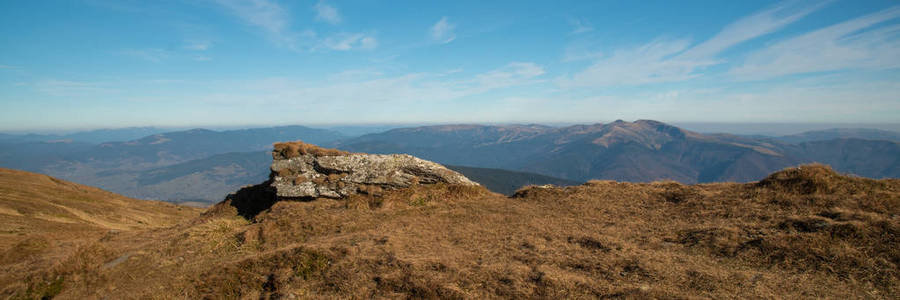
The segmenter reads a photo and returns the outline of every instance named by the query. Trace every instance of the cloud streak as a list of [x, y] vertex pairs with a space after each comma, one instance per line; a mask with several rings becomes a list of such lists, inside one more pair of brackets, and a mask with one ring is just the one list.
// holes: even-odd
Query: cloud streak
[[329, 109], [351, 105], [357, 109], [370, 107], [376, 111], [383, 110], [384, 105], [412, 105], [449, 101], [502, 89], [536, 83], [545, 72], [541, 66], [530, 62], [514, 62], [490, 71], [463, 77], [447, 78], [447, 73], [411, 73], [394, 76], [385, 76], [378, 72], [370, 71], [341, 72], [320, 81], [307, 81], [285, 78], [274, 78], [227, 87], [228, 92], [205, 97], [205, 101], [217, 104], [247, 105], [247, 101], [255, 101], [259, 104], [294, 106], [312, 109]]
[[314, 7], [315, 12], [316, 10], [316, 15], [315, 20], [325, 22], [333, 25], [341, 23], [342, 18], [338, 11], [335, 7], [328, 4], [323, 1], [319, 1]]
[[186, 41], [184, 46], [182, 47], [185, 49], [195, 51], [205, 51], [209, 49], [212, 45], [212, 42], [207, 40], [189, 40], [191, 41]]
[[373, 37], [362, 34], [338, 34], [327, 38], [322, 41], [321, 45], [329, 49], [343, 51], [354, 49], [372, 49], [377, 47], [377, 40]]
[[429, 29], [431, 39], [436, 42], [444, 44], [449, 43], [456, 39], [455, 30], [456, 25], [449, 22], [447, 16], [441, 18], [438, 22], [431, 26], [430, 31]]
[[[263, 34], [277, 45], [296, 51], [313, 51], [325, 49], [344, 51], [354, 49], [371, 49], [377, 46], [377, 41], [375, 37], [367, 34], [359, 33], [340, 33], [323, 37], [312, 30], [297, 32], [291, 30], [291, 16], [289, 12], [274, 1], [268, 0], [216, 0], [218, 4], [225, 8], [232, 14], [247, 24], [260, 29]], [[317, 13], [314, 19], [333, 24], [341, 23], [342, 18], [336, 8], [320, 1], [314, 7]]]
[[724, 62], [716, 56], [723, 51], [739, 44], [774, 32], [823, 7], [826, 3], [820, 3], [808, 6], [799, 6], [797, 2], [789, 2], [784, 4], [780, 4], [740, 19], [728, 25], [713, 37], [692, 47], [690, 41], [683, 39], [674, 39], [658, 38], [648, 43], [637, 47], [612, 51], [610, 55], [592, 55], [578, 52], [576, 56], [566, 53], [566, 59], [572, 57], [595, 57], [594, 62], [584, 70], [558, 80], [560, 85], [566, 87], [604, 86], [619, 85], [636, 85], [687, 80], [699, 76], [698, 71]]
[[847, 21], [821, 29], [777, 42], [761, 50], [751, 53], [741, 65], [731, 70], [731, 74], [743, 79], [765, 79], [794, 74], [857, 69], [887, 69], [900, 67], [900, 25], [895, 24], [882, 26], [878, 25], [894, 20], [900, 19], [900, 6], [898, 6]]
[[288, 12], [276, 3], [266, 0], [216, 0], [217, 3], [226, 8], [234, 15], [246, 23], [260, 29], [270, 38], [277, 43], [289, 47], [293, 47], [296, 42], [296, 35], [290, 32], [288, 28], [290, 22], [290, 18]]
[[594, 30], [593, 25], [588, 21], [584, 19], [573, 19], [569, 22], [573, 29], [570, 33], [571, 34], [575, 35], [590, 32]]
[[823, 1], [807, 6], [801, 6], [799, 1], [792, 1], [783, 3], [746, 17], [740, 19], [728, 25], [713, 37], [694, 47], [679, 56], [680, 59], [691, 60], [701, 60], [716, 56], [720, 52], [741, 43], [775, 32], [825, 6], [832, 1]]

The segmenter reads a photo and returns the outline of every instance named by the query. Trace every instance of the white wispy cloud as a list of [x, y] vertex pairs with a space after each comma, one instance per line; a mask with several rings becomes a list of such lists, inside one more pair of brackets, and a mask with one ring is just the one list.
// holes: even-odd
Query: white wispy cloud
[[321, 44], [323, 46], [333, 50], [346, 51], [356, 48], [363, 49], [372, 49], [377, 47], [377, 40], [373, 37], [363, 34], [349, 34], [343, 33], [341, 34], [337, 34], [324, 39]]
[[263, 30], [273, 38], [283, 43], [292, 43], [294, 37], [288, 29], [290, 22], [290, 18], [287, 11], [275, 2], [264, 0], [216, 0], [217, 3], [227, 8], [235, 15], [245, 22]]
[[692, 47], [690, 42], [685, 39], [658, 38], [646, 44], [631, 48], [614, 50], [608, 55], [593, 55], [582, 52], [567, 54], [563, 59], [594, 57], [594, 63], [582, 71], [559, 80], [560, 85], [567, 87], [586, 86], [634, 85], [685, 80], [698, 76], [698, 70], [724, 62], [717, 55], [727, 49], [744, 42], [776, 31], [823, 7], [825, 3], [803, 6], [796, 2], [783, 3], [740, 19], [728, 25], [713, 37]]
[[887, 69], [900, 67], [900, 25], [894, 24], [878, 26], [890, 21], [900, 19], [900, 6], [887, 9], [777, 42], [761, 50], [751, 53], [741, 65], [731, 70], [732, 74], [744, 79], [762, 79], [794, 74], [853, 69]]
[[590, 32], [594, 30], [593, 26], [588, 20], [577, 18], [579, 19], [571, 19], [569, 22], [573, 28], [570, 34], [580, 34]]
[[332, 24], [338, 24], [342, 21], [342, 17], [338, 11], [335, 7], [328, 4], [323, 1], [319, 1], [314, 7], [316, 14], [315, 20], [320, 21]]
[[9, 65], [0, 65], [0, 69], [13, 69], [17, 68], [17, 67]]
[[486, 90], [535, 83], [535, 78], [545, 74], [545, 70], [540, 66], [531, 62], [512, 62], [503, 67], [491, 71], [476, 75], [473, 81], [476, 90]]
[[710, 63], [675, 60], [670, 58], [687, 49], [690, 43], [686, 40], [659, 39], [636, 48], [615, 51], [596, 60], [587, 68], [570, 76], [561, 79], [557, 82], [564, 87], [600, 86], [619, 85], [633, 85], [684, 80], [696, 76], [692, 71]]
[[449, 43], [456, 39], [455, 30], [456, 25], [449, 22], [447, 16], [443, 17], [430, 28], [430, 35], [433, 40], [440, 43]]
[[[296, 31], [291, 30], [291, 16], [287, 10], [274, 1], [268, 0], [215, 0], [244, 22], [259, 29], [271, 40], [277, 45], [296, 51], [302, 51], [309, 50], [313, 51], [325, 49], [335, 50], [370, 49], [377, 47], [377, 39], [370, 34], [358, 33], [340, 33], [323, 36], [312, 30]], [[317, 14], [316, 19], [335, 24], [339, 23], [341, 19], [340, 15], [335, 8], [320, 1], [315, 7]]]
[[830, 3], [832, 1], [823, 1], [809, 5], [796, 1], [788, 1], [740, 19], [728, 25], [711, 38], [681, 54], [678, 58], [692, 60], [700, 60], [709, 59], [724, 50], [741, 43], [779, 30], [790, 24], [795, 22]]
[[760, 90], [736, 88], [738, 90], [724, 89], [707, 94], [686, 93], [674, 101], [658, 105], [668, 111], [668, 116], [676, 116], [692, 121], [696, 120], [730, 122], [856, 122], [863, 120], [870, 122], [893, 122], [900, 110], [900, 102], [895, 100], [900, 88], [895, 82], [881, 80], [869, 82], [850, 77], [841, 77], [839, 81], [823, 85], [820, 81], [798, 82], [794, 81], [767, 87]]
[[319, 80], [312, 81], [287, 78], [270, 78], [262, 80], [252, 80], [226, 84], [222, 89], [228, 91], [204, 97], [204, 101], [211, 103], [224, 104], [246, 105], [247, 101], [252, 101], [256, 104], [273, 104], [312, 109], [331, 110], [349, 106], [358, 111], [382, 111], [384, 106], [393, 104], [399, 107], [448, 101], [501, 89], [534, 83], [546, 71], [540, 66], [530, 62], [513, 62], [490, 71], [464, 76], [451, 69], [456, 76], [448, 79], [447, 72], [431, 73], [411, 73], [388, 76], [374, 70], [354, 70], [338, 73]]
[[184, 49], [196, 51], [205, 51], [207, 50], [212, 46], [212, 42], [207, 40], [187, 40], [189, 41], [185, 41], [185, 45], [183, 47]]
[[486, 104], [475, 113], [480, 120], [498, 120], [508, 115], [529, 121], [540, 120], [548, 122], [590, 122], [620, 119], [653, 119], [672, 122], [843, 122], [894, 122], [900, 110], [900, 102], [896, 101], [896, 96], [900, 91], [900, 86], [890, 80], [863, 81], [849, 76], [836, 76], [824, 84], [822, 80], [792, 81], [753, 89], [742, 88], [740, 84], [709, 89], [705, 88], [675, 87], [668, 89], [651, 89], [626, 93], [591, 93], [587, 96], [554, 94], [546, 95], [519, 95], [501, 98]]

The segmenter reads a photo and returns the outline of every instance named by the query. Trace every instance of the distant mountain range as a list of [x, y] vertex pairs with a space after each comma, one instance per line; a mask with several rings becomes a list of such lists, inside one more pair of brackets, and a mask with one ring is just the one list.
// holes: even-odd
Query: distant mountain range
[[[204, 158], [163, 167], [132, 171], [116, 170], [100, 172], [95, 180], [112, 190], [134, 197], [149, 199], [165, 199], [175, 202], [187, 202], [210, 203], [221, 200], [224, 196], [246, 185], [265, 181], [269, 174], [269, 166], [272, 160], [270, 151], [256, 151], [219, 154]], [[537, 174], [504, 170], [447, 165], [447, 167], [463, 174], [469, 178], [480, 183], [492, 191], [503, 194], [510, 195], [521, 186], [550, 184], [561, 186], [579, 185], [581, 182], [566, 180]]]
[[325, 143], [345, 137], [338, 132], [301, 126], [278, 127], [222, 131], [215, 131], [203, 129], [197, 129], [152, 135], [134, 141], [106, 143], [101, 144], [87, 151], [75, 154], [71, 159], [79, 161], [99, 161], [134, 160], [139, 163], [154, 163], [168, 164], [203, 158], [218, 154], [234, 152], [240, 152], [269, 149], [274, 142], [301, 138], [312, 143]]
[[0, 134], [0, 141], [38, 142], [55, 141], [67, 141], [97, 144], [101, 143], [132, 140], [155, 134], [174, 131], [171, 129], [152, 127], [130, 127], [126, 128], [106, 129], [100, 129], [76, 132], [67, 134], [26, 134], [22, 135], [4, 134]]
[[[449, 125], [402, 128], [350, 138], [336, 131], [295, 126], [219, 131], [200, 129], [153, 134], [129, 141], [94, 143], [72, 139], [43, 140], [34, 136], [0, 135], [0, 166], [43, 173], [84, 184], [96, 186], [132, 197], [180, 202], [214, 202], [243, 185], [258, 183], [266, 178], [271, 157], [268, 152], [273, 142], [296, 140], [357, 152], [378, 153], [406, 153], [447, 165], [498, 193], [508, 194], [525, 184], [573, 185], [592, 179], [610, 179], [624, 181], [674, 180], [687, 183], [723, 181], [751, 182], [784, 167], [813, 162], [829, 164], [839, 171], [873, 178], [900, 177], [900, 134], [891, 131], [862, 129], [832, 129], [779, 137], [751, 137], [726, 134], [701, 134], [656, 121], [640, 120], [635, 122], [617, 121], [613, 123], [559, 127], [536, 125]], [[101, 135], [94, 137], [100, 140], [110, 139]]]
[[[69, 140], [40, 141], [8, 135], [0, 140], [0, 166], [48, 174], [84, 184], [91, 185], [139, 198], [175, 201], [217, 201], [240, 185], [257, 182], [260, 174], [266, 173], [267, 157], [259, 154], [270, 149], [273, 142], [301, 139], [316, 143], [325, 143], [346, 137], [336, 131], [297, 126], [276, 127], [220, 131], [197, 129], [155, 134], [129, 141], [94, 144]], [[257, 156], [227, 155], [235, 152], [256, 152]], [[169, 179], [185, 177], [174, 181]]]
[[[618, 121], [606, 124], [580, 125], [558, 128], [536, 125], [508, 126], [452, 125], [397, 129], [340, 141], [333, 145], [344, 150], [373, 153], [406, 153], [445, 164], [475, 166], [531, 172], [571, 180], [608, 179], [631, 181], [648, 181], [668, 179], [687, 183], [725, 181], [743, 182], [756, 180], [775, 170], [794, 165], [811, 162], [820, 162], [833, 165], [840, 171], [875, 178], [900, 176], [898, 170], [900, 147], [897, 142], [844, 137], [885, 137], [891, 132], [856, 130], [835, 130], [822, 133], [812, 132], [786, 138], [795, 142], [803, 139], [816, 141], [791, 143], [769, 138], [752, 138], [726, 134], [702, 134], [685, 130], [658, 121], [640, 120], [635, 122]], [[819, 140], [829, 135], [835, 139]]]
[[782, 136], [775, 139], [788, 143], [799, 143], [815, 141], [823, 141], [837, 139], [854, 139], [877, 140], [882, 140], [900, 142], [900, 133], [891, 131], [875, 129], [857, 128], [836, 128], [816, 131], [811, 131], [798, 134]]

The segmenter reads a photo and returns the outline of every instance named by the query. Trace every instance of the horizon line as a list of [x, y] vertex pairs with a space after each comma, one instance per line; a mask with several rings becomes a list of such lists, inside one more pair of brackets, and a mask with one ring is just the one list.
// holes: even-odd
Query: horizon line
[[[224, 131], [229, 130], [254, 129], [293, 126], [301, 126], [322, 129], [331, 129], [337, 127], [377, 127], [381, 126], [398, 128], [447, 125], [485, 125], [489, 126], [506, 125], [540, 125], [552, 127], [561, 127], [579, 125], [608, 124], [624, 119], [617, 119], [609, 121], [570, 121], [566, 122], [558, 121], [519, 121], [497, 122], [468, 122], [464, 121], [456, 122], [396, 122], [322, 123], [274, 123], [236, 124], [232, 125], [222, 124], [159, 125], [140, 125], [116, 127], [112, 126], [59, 127], [8, 129], [0, 129], [0, 134], [21, 135], [35, 134], [40, 135], [67, 134], [103, 130], [144, 129], [170, 129], [174, 131], [180, 131], [197, 129], [218, 130]], [[662, 121], [651, 119], [636, 119], [628, 122], [635, 122], [641, 120], [650, 120], [678, 126], [705, 125], [763, 126], [839, 126], [825, 129], [854, 128], [867, 128], [863, 126], [898, 127], [895, 129], [871, 128], [885, 130], [900, 131], [900, 122], [789, 122], [785, 121], [773, 122], [735, 122], [713, 121]]]

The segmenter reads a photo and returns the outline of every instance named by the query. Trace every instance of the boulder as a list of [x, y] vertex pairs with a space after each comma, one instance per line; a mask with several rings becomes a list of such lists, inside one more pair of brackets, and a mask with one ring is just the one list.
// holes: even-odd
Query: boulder
[[342, 198], [358, 193], [376, 194], [384, 190], [403, 188], [418, 184], [432, 184], [441, 183], [465, 185], [479, 185], [464, 176], [437, 163], [402, 154], [382, 155], [374, 154], [351, 153], [333, 149], [327, 149], [297, 141], [299, 142], [275, 143], [270, 184], [275, 190], [277, 199], [308, 199], [320, 197], [331, 198]]

